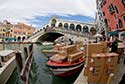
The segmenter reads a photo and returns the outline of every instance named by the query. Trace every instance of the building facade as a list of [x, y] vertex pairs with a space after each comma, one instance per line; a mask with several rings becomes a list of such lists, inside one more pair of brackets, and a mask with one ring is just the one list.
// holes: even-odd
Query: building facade
[[23, 23], [18, 23], [14, 25], [12, 29], [12, 36], [14, 39], [15, 37], [17, 41], [24, 41], [24, 40], [29, 38], [31, 35], [32, 37], [32, 35], [35, 30], [36, 29], [31, 26], [27, 25]]
[[9, 33], [11, 33], [11, 29], [13, 26], [11, 23], [6, 20], [2, 21], [4, 22], [0, 22], [0, 37], [10, 37], [13, 36]]
[[97, 0], [102, 2], [100, 4], [103, 15], [104, 20], [108, 27], [108, 31], [116, 31], [121, 32], [125, 30], [125, 0]]
[[32, 37], [32, 35], [35, 30], [35, 28], [31, 26], [27, 25], [23, 23], [12, 24], [6, 20], [2, 21], [4, 22], [0, 22], [0, 37], [1, 39], [4, 38], [4, 40], [9, 42], [14, 41], [20, 41], [18, 42], [23, 41], [24, 41], [24, 40], [29, 38], [31, 35]]
[[96, 0], [97, 13], [96, 14], [96, 22], [97, 32], [100, 34], [107, 36], [108, 28], [108, 26], [107, 26], [103, 16], [103, 13], [101, 9], [101, 2], [103, 1], [99, 0]]

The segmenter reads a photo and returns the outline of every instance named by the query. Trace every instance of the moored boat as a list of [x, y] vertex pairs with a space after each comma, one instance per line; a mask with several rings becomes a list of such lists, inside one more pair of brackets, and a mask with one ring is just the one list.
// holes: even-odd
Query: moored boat
[[4, 51], [0, 51], [0, 84], [5, 84], [12, 74], [14, 70], [16, 67], [15, 55], [15, 51], [11, 50], [2, 50]]
[[83, 56], [83, 52], [81, 51], [77, 51], [76, 47], [75, 45], [71, 45], [69, 46], [68, 46], [64, 48], [62, 48], [64, 51], [60, 53], [56, 54], [51, 57], [50, 58], [48, 62], [47, 61], [47, 65], [50, 69], [54, 75], [59, 76], [70, 76], [76, 73], [81, 71], [84, 65], [85, 58], [84, 60]]
[[84, 64], [84, 59], [82, 58], [80, 59], [79, 60], [79, 61], [72, 63], [65, 62], [63, 63], [58, 63], [50, 61], [47, 62], [47, 65], [50, 69], [54, 75], [59, 76], [69, 76], [75, 74], [77, 72], [81, 72], [79, 71], [83, 68]]

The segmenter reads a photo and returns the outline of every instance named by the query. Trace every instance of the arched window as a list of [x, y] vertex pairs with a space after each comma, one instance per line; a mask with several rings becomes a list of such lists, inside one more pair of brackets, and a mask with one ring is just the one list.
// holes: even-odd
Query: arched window
[[68, 29], [68, 23], [65, 23], [64, 26], [65, 29]]
[[89, 30], [88, 26], [83, 26], [83, 33], [88, 33], [89, 31]]
[[52, 19], [51, 22], [51, 27], [55, 27], [56, 21], [57, 23], [56, 19]]
[[71, 30], [75, 30], [75, 25], [74, 24], [70, 24], [70, 28]]
[[81, 25], [78, 24], [76, 27], [77, 32], [78, 31], [81, 31]]
[[62, 23], [59, 23], [58, 26], [60, 28], [63, 26]]

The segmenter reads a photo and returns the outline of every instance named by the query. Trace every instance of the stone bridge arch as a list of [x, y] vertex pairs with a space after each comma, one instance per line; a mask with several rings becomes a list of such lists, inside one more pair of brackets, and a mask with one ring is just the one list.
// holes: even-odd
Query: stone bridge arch
[[38, 42], [42, 42], [46, 41], [49, 42], [53, 42], [58, 38], [62, 36], [64, 36], [64, 34], [56, 32], [47, 32], [45, 33], [38, 38], [37, 41]]

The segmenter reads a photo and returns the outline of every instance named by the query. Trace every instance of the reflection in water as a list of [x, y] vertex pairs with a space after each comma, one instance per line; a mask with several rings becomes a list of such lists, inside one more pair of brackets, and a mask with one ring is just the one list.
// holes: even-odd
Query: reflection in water
[[[53, 47], [51, 46], [46, 46], [38, 45], [34, 44], [34, 48], [33, 59], [34, 57], [31, 69], [30, 78], [30, 84], [73, 84], [73, 83], [76, 78], [76, 76], [66, 77], [57, 77], [52, 74], [46, 65], [47, 60], [46, 56], [42, 53], [41, 52], [42, 49], [50, 49]], [[13, 74], [8, 81], [7, 84], [23, 84], [20, 79], [18, 75], [17, 69], [16, 68]], [[26, 46], [28, 46], [28, 44], [6, 44], [6, 49], [15, 49], [13, 50], [17, 49], [22, 51], [23, 54], [23, 48]]]

